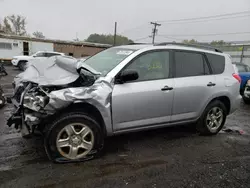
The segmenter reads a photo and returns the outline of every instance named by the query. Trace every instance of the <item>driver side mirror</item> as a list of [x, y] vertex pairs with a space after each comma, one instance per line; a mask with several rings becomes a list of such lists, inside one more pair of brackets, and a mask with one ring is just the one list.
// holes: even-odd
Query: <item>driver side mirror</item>
[[137, 80], [139, 77], [138, 72], [134, 70], [126, 70], [124, 71], [120, 74], [119, 79], [120, 83], [124, 83], [130, 81]]

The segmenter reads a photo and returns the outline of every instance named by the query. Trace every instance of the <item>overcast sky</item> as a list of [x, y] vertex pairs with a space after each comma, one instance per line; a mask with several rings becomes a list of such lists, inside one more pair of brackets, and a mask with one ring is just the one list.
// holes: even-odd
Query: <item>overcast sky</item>
[[[15, 14], [19, 14], [26, 17], [28, 22], [27, 29], [30, 34], [36, 31], [42, 31], [47, 38], [71, 40], [75, 38], [77, 33], [79, 40], [87, 38], [89, 34], [94, 33], [105, 33], [103, 34], [113, 33], [114, 27], [114, 22], [117, 21], [118, 25], [118, 32], [134, 40], [147, 37], [151, 34], [152, 27], [149, 23], [150, 21], [167, 20], [171, 20], [209, 16], [239, 12], [246, 11], [250, 11], [250, 0], [170, 0], [79, 0], [0, 0], [0, 19], [8, 15]], [[187, 23], [162, 23], [155, 41], [171, 41], [175, 40], [164, 37], [179, 38], [176, 41], [183, 39], [190, 39], [194, 38], [200, 41], [209, 41], [222, 39], [228, 41], [250, 40], [250, 33], [246, 34], [242, 34], [211, 36], [175, 36], [178, 35], [200, 35], [220, 33], [250, 32], [250, 12], [247, 17], [240, 17], [222, 20], [214, 20], [205, 22]], [[146, 42], [152, 39], [144, 39], [137, 42]]]

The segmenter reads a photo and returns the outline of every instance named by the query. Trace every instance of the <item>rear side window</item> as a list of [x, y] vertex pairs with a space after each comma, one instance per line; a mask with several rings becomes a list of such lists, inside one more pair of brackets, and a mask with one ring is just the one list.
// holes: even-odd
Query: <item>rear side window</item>
[[175, 63], [176, 71], [175, 76], [178, 77], [184, 77], [195, 76], [208, 75], [209, 73], [209, 69], [203, 55], [198, 53], [188, 52], [175, 52]]
[[215, 74], [220, 74], [224, 72], [225, 66], [225, 57], [220, 55], [210, 54], [206, 54], [207, 57], [212, 69], [214, 75]]

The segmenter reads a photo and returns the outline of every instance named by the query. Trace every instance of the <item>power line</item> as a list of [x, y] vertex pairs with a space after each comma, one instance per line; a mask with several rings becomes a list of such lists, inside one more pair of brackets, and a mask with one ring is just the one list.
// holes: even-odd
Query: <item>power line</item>
[[231, 33], [218, 33], [204, 34], [195, 34], [181, 35], [172, 34], [162, 35], [158, 35], [161, 36], [169, 37], [170, 35], [170, 37], [175, 36], [173, 37], [178, 36], [176, 37], [181, 36], [179, 37], [186, 36], [215, 36], [219, 35], [217, 36], [222, 35], [227, 35], [242, 34], [250, 34], [250, 32], [235, 32]]
[[183, 38], [182, 38], [168, 37], [170, 36], [157, 35], [160, 37], [174, 40], [178, 40], [182, 41], [183, 40], [187, 40]]
[[[218, 18], [203, 20], [189, 21], [172, 22], [166, 23], [169, 24], [176, 24], [191, 23], [205, 22], [212, 21], [221, 20], [232, 19], [236, 18], [249, 17], [250, 15], [250, 14], [248, 15], [242, 15], [231, 17], [226, 17]], [[165, 26], [164, 24], [163, 26]]]
[[144, 37], [133, 40], [134, 42], [137, 41], [138, 41], [149, 38], [149, 36], [145, 37]]
[[250, 11], [244, 11], [240, 12], [230, 13], [225, 14], [221, 14], [210, 16], [201, 17], [189, 18], [180, 19], [170, 20], [159, 20], [156, 22], [174, 22], [189, 21], [198, 20], [205, 19], [216, 18], [221, 17], [232, 16], [242, 14], [249, 14], [250, 12]]
[[135, 30], [145, 26], [149, 24], [147, 22], [146, 24], [142, 24], [138, 26], [128, 29], [125, 30], [121, 32], [119, 32], [119, 34], [123, 34], [133, 30]]

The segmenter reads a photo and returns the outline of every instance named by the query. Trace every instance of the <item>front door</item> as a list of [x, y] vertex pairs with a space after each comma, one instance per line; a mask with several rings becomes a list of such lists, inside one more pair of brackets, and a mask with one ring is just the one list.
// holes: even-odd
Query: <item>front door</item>
[[205, 56], [201, 53], [182, 51], [176, 51], [174, 56], [175, 62], [175, 71], [174, 86], [175, 84], [174, 91], [174, 95], [173, 112], [171, 121], [173, 122], [178, 121], [189, 120], [198, 118], [202, 111], [205, 105], [212, 99], [215, 92], [215, 76], [210, 74], [211, 72], [207, 63]]
[[113, 127], [114, 131], [120, 131], [128, 129], [140, 128], [148, 126], [153, 126], [169, 122], [171, 117], [172, 106], [173, 98], [173, 79], [171, 78], [170, 55], [169, 51], [152, 51], [141, 55], [130, 62], [128, 66], [124, 70], [132, 69], [137, 71], [140, 77], [136, 80], [131, 82], [120, 84], [115, 84], [112, 95], [112, 101]]
[[23, 55], [27, 55], [28, 57], [29, 53], [29, 43], [27, 42], [23, 42]]

